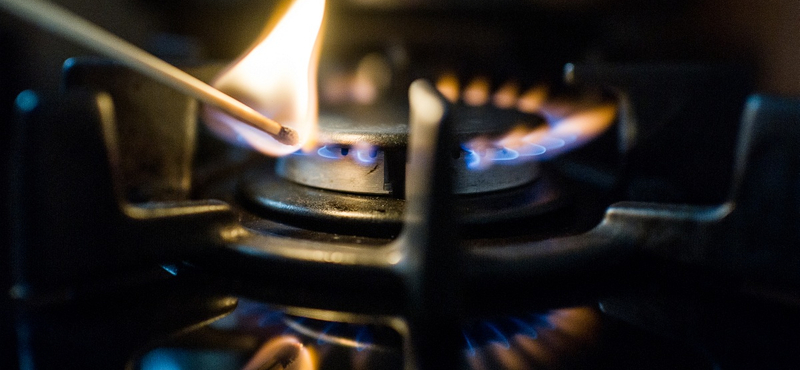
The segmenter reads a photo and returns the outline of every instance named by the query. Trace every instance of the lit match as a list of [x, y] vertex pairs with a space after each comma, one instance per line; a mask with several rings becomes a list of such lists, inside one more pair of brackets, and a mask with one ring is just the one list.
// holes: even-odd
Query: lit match
[[59, 6], [43, 0], [0, 0], [0, 7], [18, 17], [112, 59], [179, 91], [217, 108], [245, 123], [269, 134], [279, 142], [288, 146], [293, 146], [299, 143], [299, 136], [297, 132], [259, 113], [250, 107], [179, 69], [90, 22]]

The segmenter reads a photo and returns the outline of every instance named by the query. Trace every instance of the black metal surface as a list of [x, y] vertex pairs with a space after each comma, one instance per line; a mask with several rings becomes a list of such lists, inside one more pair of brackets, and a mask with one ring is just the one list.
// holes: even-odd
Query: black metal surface
[[[636, 65], [618, 66], [616, 62], [735, 59], [756, 66], [759, 88], [797, 94], [797, 2], [655, 1], [480, 1], [475, 2], [341, 1], [332, 2], [322, 62], [353, 64], [367, 51], [407, 57], [395, 67], [392, 84], [403, 90], [412, 79], [453, 70], [463, 81], [487, 75], [494, 84], [517, 78], [523, 87], [556, 78], [563, 62], [580, 59], [605, 63], [577, 66], [575, 81], [616, 91], [624, 110], [619, 135], [604, 143], [619, 144], [618, 151], [587, 151], [559, 159], [553, 166], [557, 172], [592, 183], [578, 188], [573, 206], [589, 208], [579, 225], [555, 213], [501, 228], [515, 230], [519, 235], [477, 233], [483, 237], [460, 241], [461, 262], [444, 259], [448, 271], [427, 271], [421, 285], [455, 283], [463, 295], [460, 305], [472, 319], [508, 319], [505, 313], [600, 301], [610, 333], [598, 347], [576, 349], [582, 354], [595, 351], [603, 355], [586, 360], [565, 350], [555, 354], [569, 358], [559, 368], [734, 368], [798, 368], [798, 266], [797, 101], [763, 96], [752, 103], [744, 120], [753, 124], [741, 133], [737, 171], [733, 170], [736, 121], [743, 95], [752, 92], [747, 75], [704, 67]], [[18, 284], [13, 292], [24, 368], [135, 368], [144, 364], [126, 361], [153, 347], [151, 340], [180, 331], [174, 349], [234, 348], [247, 357], [264, 337], [230, 337], [211, 327], [187, 333], [184, 325], [200, 324], [231, 309], [231, 302], [212, 292], [236, 293], [282, 304], [403, 317], [410, 299], [422, 306], [420, 295], [408, 293], [400, 272], [379, 263], [387, 240], [309, 231], [258, 218], [231, 205], [180, 209], [168, 221], [156, 214], [178, 204], [159, 204], [158, 211], [141, 218], [143, 209], [121, 201], [184, 200], [190, 189], [180, 179], [192, 149], [190, 132], [158, 132], [160, 118], [138, 121], [151, 113], [172, 114], [151, 105], [127, 102], [97, 75], [75, 84], [88, 84], [112, 94], [120, 132], [121, 162], [103, 151], [110, 143], [92, 127], [109, 124], [93, 106], [97, 96], [68, 94], [60, 114], [50, 114], [50, 104], [25, 114], [24, 141], [14, 143], [16, 175], [8, 197], [15, 202], [13, 252]], [[115, 9], [94, 20], [141, 44], [157, 28], [197, 37], [203, 56], [231, 60], [262, 26], [274, 2], [198, 0], [163, 2], [149, 0], [85, 2], [63, 0], [78, 10]], [[55, 76], [67, 46], [0, 20], [0, 99], [0, 122], [17, 91]], [[199, 266], [200, 276], [178, 269], [178, 281], [151, 268], [168, 260], [187, 260]], [[208, 199], [207, 162], [193, 168], [192, 199]], [[596, 212], [619, 200], [638, 201], [613, 205], [597, 229], [582, 233], [601, 218]], [[565, 332], [540, 339], [545, 343], [568, 343], [574, 335]], [[525, 365], [494, 360], [483, 363], [483, 368], [521, 368]], [[225, 152], [213, 165], [229, 166], [240, 159]], [[538, 368], [555, 367], [538, 356], [523, 364]], [[438, 361], [431, 347], [419, 365]], [[363, 369], [363, 363], [342, 362], [339, 366]], [[501, 352], [496, 342], [478, 351]], [[233, 182], [236, 167], [222, 171]], [[538, 229], [553, 229], [542, 241]], [[432, 364], [438, 368], [454, 368], [453, 363]], [[394, 195], [406, 192], [396, 185]]]
[[[64, 65], [64, 88], [87, 88], [108, 93], [114, 101], [115, 110], [123, 113], [115, 115], [113, 128], [116, 139], [116, 144], [121, 154], [115, 164], [122, 194], [129, 202], [187, 200], [190, 191], [192, 162], [196, 145], [198, 111], [198, 101], [182, 94], [121, 65], [106, 59], [85, 57], [68, 59]], [[218, 65], [206, 64], [199, 67], [186, 68], [190, 73], [200, 78], [209, 78], [219, 69]]]
[[[746, 244], [738, 234], [749, 229], [731, 229], [725, 218], [754, 217], [754, 213], [738, 213], [732, 203], [718, 207], [697, 207], [644, 204], [620, 204], [609, 209], [605, 219], [596, 229], [581, 235], [538, 242], [477, 247], [466, 251], [461, 267], [466, 274], [466, 284], [472, 291], [472, 303], [481, 301], [481, 293], [489, 295], [501, 287], [524, 287], [531, 297], [523, 302], [498, 302], [490, 300], [493, 310], [515, 309], [513, 303], [533, 304], [537, 301], [544, 302], [556, 295], [569, 296], [587, 286], [596, 288], [584, 292], [584, 300], [603, 293], [603, 282], [618, 284], [622, 281], [617, 274], [625, 275], [641, 270], [641, 260], [633, 257], [642, 253], [673, 259], [685, 264], [726, 271], [740, 277], [792, 284], [797, 284], [797, 266], [793, 255], [786, 255], [782, 246], [794, 245], [787, 235], [781, 236], [782, 243], [770, 249], [759, 249], [756, 255], [782, 259], [771, 260], [768, 269], [757, 259], [736, 253]], [[391, 249], [355, 252], [358, 247], [330, 244], [324, 246], [302, 245], [275, 247], [279, 243], [257, 242], [255, 237], [236, 248], [269, 263], [263, 269], [274, 271], [274, 264], [292, 263], [292, 272], [305, 276], [317, 268], [328, 270], [326, 276], [342, 276], [342, 286], [353, 288], [352, 281], [359, 281], [351, 267], [360, 266], [380, 277], [379, 271], [386, 269], [385, 279], [392, 280], [390, 268], [379, 263]], [[749, 130], [744, 132], [740, 159], [749, 157], [749, 138], [761, 138], [760, 132], [774, 132], [759, 127], [796, 121], [794, 101], [772, 101], [765, 97], [757, 97], [752, 100], [744, 119]], [[759, 169], [747, 167], [750, 161], [739, 161], [738, 173], [750, 173]], [[786, 193], [767, 193], [780, 199]], [[330, 290], [332, 283], [329, 278], [325, 286]], [[368, 285], [360, 284], [358, 289], [369, 289]], [[305, 301], [306, 305], [324, 304]], [[738, 244], [729, 235], [740, 238]], [[792, 135], [785, 135], [791, 141]]]
[[[0, 70], [6, 71], [0, 75], [0, 122], [12, 122], [14, 115], [13, 102], [15, 95], [24, 88], [21, 69], [15, 62], [21, 58], [21, 47], [20, 43], [13, 34], [4, 30], [0, 30]], [[13, 312], [10, 297], [3, 295], [0, 299], [0, 343], [4, 343], [0, 352], [0, 367], [12, 369], [20, 367], [17, 357], [16, 335], [14, 328]], [[14, 137], [12, 133], [12, 125], [6, 123], [0, 130], [0, 174], [0, 182], [0, 204], [7, 205], [10, 201], [9, 196], [9, 176], [11, 149]], [[0, 255], [6, 256], [3, 260], [7, 261], [11, 248], [11, 228], [8, 222], [0, 227]], [[11, 265], [4, 261], [0, 266], [0, 290], [8, 291], [12, 285]], [[0, 17], [0, 22], [6, 20]], [[5, 206], [0, 208], [5, 210]]]
[[454, 144], [452, 133], [455, 129], [454, 117], [449, 113], [446, 101], [428, 82], [419, 80], [413, 83], [409, 89], [410, 112], [408, 156], [409, 160], [407, 175], [415, 180], [406, 182], [406, 197], [407, 201], [405, 229], [396, 242], [396, 251], [401, 253], [399, 260], [391, 255], [389, 261], [395, 272], [403, 279], [407, 298], [404, 305], [404, 317], [408, 326], [406, 354], [409, 362], [418, 369], [431, 369], [452, 366], [463, 366], [460, 328], [463, 324], [464, 308], [462, 301], [464, 287], [460, 284], [462, 252], [459, 246], [456, 228], [458, 216], [451, 213], [454, 205], [452, 192], [453, 180], [448, 155]]
[[[717, 362], [735, 368], [748, 363], [737, 359], [761, 359], [763, 354], [778, 354], [772, 365], [795, 360], [784, 346], [775, 346], [777, 353], [758, 348], [748, 352], [747, 335], [720, 337], [713, 332], [733, 320], [745, 320], [766, 305], [788, 320], [795, 317], [800, 259], [793, 248], [799, 240], [794, 229], [762, 216], [764, 209], [789, 219], [796, 219], [796, 161], [784, 159], [796, 157], [799, 102], [762, 96], [752, 98], [745, 113], [732, 198], [727, 204], [710, 207], [622, 202], [609, 208], [602, 223], [587, 233], [552, 239], [501, 238], [465, 241], [457, 236], [458, 218], [453, 211], [446, 163], [452, 136], [439, 134], [438, 124], [454, 118], [442, 115], [411, 124], [410, 160], [406, 190], [405, 222], [399, 237], [385, 245], [360, 245], [357, 238], [307, 240], [255, 228], [246, 229], [227, 205], [222, 202], [129, 204], [119, 192], [114, 159], [123, 154], [115, 145], [113, 100], [107, 94], [70, 90], [55, 104], [32, 104], [23, 113], [14, 183], [16, 296], [20, 317], [21, 344], [37, 353], [59, 353], [55, 343], [45, 339], [48, 328], [56, 326], [68, 340], [82, 323], [99, 329], [87, 342], [68, 349], [79, 354], [85, 344], [127, 327], [106, 316], [69, 323], [65, 317], [77, 317], [87, 306], [83, 302], [101, 302], [112, 287], [130, 286], [131, 297], [146, 296], [155, 277], [140, 273], [152, 265], [185, 258], [230, 285], [216, 288], [201, 282], [202, 286], [291, 306], [402, 318], [394, 328], [406, 335], [406, 359], [421, 369], [450, 367], [463, 361], [461, 327], [471, 316], [493, 315], [604, 300], [607, 313], [638, 324], [641, 289], [687, 285], [682, 270], [694, 268], [703, 271], [695, 279], [706, 279], [701, 290], [716, 290], [718, 298], [692, 305], [684, 303], [695, 291], [677, 290], [685, 301], [664, 299], [660, 290], [649, 309], [658, 315], [640, 324], [657, 330], [671, 326], [671, 335], [685, 339], [697, 321], [670, 314], [676, 306], [694, 317], [713, 317], [713, 311], [732, 303], [734, 310], [723, 319], [697, 328], [697, 344]], [[137, 306], [131, 316], [169, 331], [230, 310], [233, 301], [211, 299], [210, 306], [196, 305], [198, 314], [164, 327], [157, 315], [147, 315], [150, 305]], [[121, 357], [135, 346], [133, 342], [111, 341], [106, 345], [120, 349], [90, 361], [89, 365], [124, 363]], [[759, 339], [782, 324], [783, 319], [759, 320]], [[38, 358], [40, 369], [53, 368], [54, 364], [47, 355]], [[788, 331], [778, 331], [781, 340], [796, 338]], [[440, 98], [430, 91], [423, 94], [430, 102]], [[755, 293], [766, 304], [750, 301]], [[95, 165], [75, 168], [75, 162]], [[753, 325], [733, 326], [752, 331]], [[154, 332], [143, 331], [140, 341]], [[71, 122], [55, 127], [50, 122]], [[761, 287], [749, 293], [747, 286]]]
[[[389, 237], [396, 236], [402, 226], [405, 200], [387, 196], [374, 196], [342, 193], [303, 186], [271, 176], [271, 165], [258, 167], [243, 177], [238, 190], [238, 200], [250, 211], [260, 216], [308, 229], [347, 234]], [[532, 184], [498, 192], [460, 196], [455, 199], [455, 208], [461, 216], [461, 228], [467, 230], [476, 227], [486, 230], [508, 223], [542, 215], [556, 210], [566, 202], [565, 197], [551, 176], [544, 175]]]
[[17, 102], [23, 118], [16, 127], [11, 191], [12, 249], [13, 295], [21, 363], [36, 369], [69, 368], [122, 368], [133, 352], [153, 340], [226, 313], [235, 306], [235, 299], [206, 290], [209, 286], [201, 280], [177, 283], [151, 271], [160, 263], [175, 260], [186, 254], [205, 253], [222, 245], [224, 237], [219, 231], [236, 221], [226, 205], [214, 201], [132, 204], [124, 203], [118, 184], [117, 152], [113, 102], [108, 94], [79, 90], [70, 90], [54, 101], [29, 91]]
[[208, 281], [194, 277], [175, 278], [162, 270], [153, 272], [148, 278], [149, 283], [132, 285], [116, 284], [113, 289], [72, 292], [70, 296], [53, 300], [39, 297], [21, 297], [15, 302], [17, 313], [17, 330], [20, 340], [20, 361], [33, 369], [85, 369], [89, 368], [122, 369], [127, 367], [133, 356], [178, 334], [189, 332], [232, 311], [236, 305], [236, 298], [214, 293]]
[[115, 167], [121, 154], [116, 146], [116, 137], [113, 102], [108, 94], [77, 90], [70, 91], [61, 99], [50, 102], [34, 95], [29, 96], [33, 104], [23, 106], [25, 118], [18, 124], [14, 165], [11, 209], [14, 222], [14, 241], [13, 261], [16, 285], [21, 289], [43, 290], [56, 289], [84, 280], [92, 280], [107, 274], [120, 274], [120, 270], [170, 259], [190, 250], [196, 251], [220, 246], [224, 241], [217, 230], [236, 221], [226, 204], [214, 201], [154, 202], [133, 205], [125, 202], [118, 181], [119, 169]]
[[750, 71], [742, 65], [703, 63], [647, 64], [583, 64], [567, 64], [564, 77], [568, 83], [579, 86], [599, 86], [609, 90], [617, 96], [619, 104], [618, 151], [624, 154], [624, 169], [621, 175], [626, 183], [624, 199], [638, 201], [661, 202], [684, 202], [692, 204], [716, 204], [724, 201], [731, 183], [739, 118], [746, 97], [752, 90], [752, 79]]
[[[714, 366], [704, 355], [683, 344], [658, 337], [616, 320], [607, 319], [598, 310], [589, 308], [573, 308], [469, 322], [464, 329], [463, 355], [471, 369], [519, 367], [523, 368], [572, 369], [601, 368], [630, 369], [710, 369]], [[244, 299], [230, 316], [237, 324], [212, 325], [208, 327], [178, 336], [144, 355], [141, 362], [144, 368], [154, 367], [154, 358], [167, 357], [164, 362], [185, 368], [226, 370], [241, 369], [259, 345], [269, 346], [271, 342], [290, 336], [315, 349], [317, 370], [347, 369], [402, 369], [405, 365], [402, 356], [402, 339], [396, 331], [386, 326], [323, 320], [289, 314], [277, 308]], [[221, 353], [227, 358], [235, 357], [233, 361], [214, 361], [213, 365], [202, 360]]]

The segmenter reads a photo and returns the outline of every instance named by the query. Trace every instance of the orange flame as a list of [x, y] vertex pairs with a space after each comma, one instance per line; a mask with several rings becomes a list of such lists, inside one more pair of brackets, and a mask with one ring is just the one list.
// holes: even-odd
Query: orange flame
[[517, 102], [518, 97], [519, 93], [519, 86], [514, 82], [508, 82], [500, 87], [494, 94], [492, 99], [494, 106], [504, 109], [509, 109], [513, 107]]
[[[461, 145], [466, 152], [467, 168], [475, 170], [486, 169], [497, 163], [513, 164], [527, 161], [549, 159], [576, 148], [600, 135], [613, 124], [617, 113], [617, 105], [607, 102], [586, 100], [570, 101], [560, 101], [550, 98], [547, 85], [536, 85], [521, 93], [518, 84], [512, 80], [499, 87], [491, 97], [493, 106], [503, 109], [515, 109], [523, 113], [545, 115], [549, 124], [531, 129], [522, 124], [498, 138], [476, 137]], [[451, 103], [456, 103], [460, 97], [466, 105], [480, 106], [488, 103], [490, 92], [490, 81], [484, 77], [476, 77], [461, 92], [457, 77], [451, 73], [441, 75], [435, 86]]]
[[548, 93], [547, 87], [543, 85], [539, 85], [532, 88], [522, 94], [517, 102], [517, 109], [522, 112], [527, 113], [537, 113], [547, 99]]
[[463, 95], [463, 100], [467, 105], [474, 106], [480, 106], [485, 104], [489, 101], [490, 85], [488, 78], [484, 77], [476, 77], [464, 88]]
[[[473, 169], [485, 169], [496, 163], [516, 163], [534, 160], [549, 159], [576, 148], [600, 135], [613, 123], [617, 112], [616, 105], [599, 103], [592, 106], [581, 108], [575, 112], [562, 117], [558, 115], [549, 115], [552, 122], [546, 126], [541, 126], [531, 130], [519, 126], [496, 140], [483, 137], [477, 137], [461, 145], [467, 152], [467, 167]], [[547, 114], [547, 107], [541, 109]]]
[[449, 101], [452, 103], [456, 103], [460, 97], [460, 86], [459, 81], [455, 75], [451, 73], [448, 73], [443, 75], [437, 80], [436, 85], [437, 90]]
[[265, 34], [240, 58], [214, 79], [213, 86], [250, 106], [259, 112], [295, 130], [300, 138], [300, 145], [288, 146], [280, 143], [268, 134], [241, 122], [211, 107], [205, 107], [204, 113], [205, 121], [215, 133], [235, 143], [248, 145], [266, 154], [278, 156], [292, 153], [304, 146], [310, 146], [315, 133], [317, 120], [317, 90], [316, 79], [321, 39], [320, 35], [325, 5], [325, 0], [295, 0], [280, 20], [270, 32]]
[[290, 336], [278, 336], [263, 344], [244, 367], [242, 370], [270, 369], [313, 370], [317, 368], [314, 353], [297, 338]]

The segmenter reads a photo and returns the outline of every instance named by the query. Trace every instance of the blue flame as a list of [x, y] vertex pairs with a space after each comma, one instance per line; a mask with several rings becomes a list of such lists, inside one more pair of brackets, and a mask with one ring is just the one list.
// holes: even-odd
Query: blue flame
[[342, 156], [340, 154], [330, 150], [327, 146], [323, 146], [317, 150], [317, 154], [325, 158], [334, 159], [338, 159]]
[[496, 336], [494, 341], [492, 342], [498, 342], [502, 344], [505, 349], [509, 349], [510, 348], [510, 344], [507, 338], [496, 326], [491, 323], [486, 322], [485, 324], [490, 330], [494, 332]]
[[522, 316], [500, 318], [492, 320], [483, 320], [475, 322], [468, 326], [462, 331], [466, 341], [466, 348], [472, 353], [476, 349], [488, 344], [496, 344], [501, 346], [505, 349], [511, 349], [511, 338], [520, 335], [535, 339], [539, 336], [539, 331], [552, 326], [548, 319], [552, 315], [548, 314], [530, 314]]
[[548, 329], [552, 329], [556, 327], [555, 326], [549, 319], [549, 315], [543, 315], [531, 314], [531, 319], [534, 324], [534, 325], [544, 327]]
[[364, 350], [372, 341], [372, 335], [369, 329], [363, 326], [358, 332], [355, 338], [356, 342], [356, 348], [359, 352]]
[[484, 168], [489, 162], [512, 162], [523, 157], [530, 157], [544, 154], [547, 150], [545, 147], [537, 144], [528, 144], [517, 149], [513, 149], [506, 147], [498, 147], [487, 149], [484, 151], [480, 151], [469, 148], [466, 144], [460, 147], [467, 153], [464, 156], [467, 168], [472, 170]]
[[375, 162], [377, 157], [377, 150], [373, 148], [369, 149], [356, 149], [356, 158], [361, 162], [367, 164], [371, 164]]
[[519, 156], [523, 157], [536, 156], [544, 154], [548, 149], [543, 146], [535, 144], [528, 144], [518, 149], [519, 153]]
[[321, 157], [331, 159], [341, 159], [346, 157], [350, 154], [354, 154], [351, 157], [360, 164], [372, 164], [376, 162], [378, 154], [378, 150], [373, 147], [364, 147], [358, 146], [354, 147], [334, 145], [332, 146], [322, 146], [317, 150], [317, 154]]
[[475, 151], [462, 146], [462, 147], [467, 153], [465, 156], [465, 160], [467, 164], [467, 168], [471, 169], [475, 169], [479, 168], [481, 163], [481, 159], [478, 153]]
[[516, 324], [522, 331], [519, 333], [525, 334], [534, 339], [538, 337], [538, 333], [535, 328], [531, 325], [518, 318], [511, 318], [510, 320]]
[[144, 356], [141, 360], [140, 369], [145, 370], [180, 370], [184, 369], [179, 362], [179, 353], [174, 353], [171, 351], [163, 349], [157, 349]]
[[259, 319], [258, 325], [262, 327], [269, 325], [269, 324], [282, 323], [283, 312], [279, 311], [272, 311]]
[[494, 155], [492, 159], [495, 161], [507, 161], [516, 159], [521, 155], [516, 151], [505, 147], [494, 149]]
[[546, 148], [551, 150], [560, 148], [566, 145], [566, 142], [563, 140], [555, 137], [551, 137], [550, 136], [543, 138], [540, 140], [540, 144]]
[[177, 276], [179, 270], [177, 266], [176, 265], [172, 265], [166, 264], [161, 266], [162, 268], [163, 269], [169, 273], [174, 276]]
[[317, 340], [317, 344], [320, 345], [326, 343], [325, 336], [332, 330], [333, 330], [337, 323], [333, 322], [331, 322], [323, 328], [321, 334]]
[[465, 341], [467, 345], [467, 348], [469, 355], [474, 357], [476, 355], [476, 351], [471, 341], [465, 331], [461, 330], [464, 337]]
[[563, 135], [562, 140], [564, 140], [567, 145], [576, 141], [578, 137], [578, 135], [574, 134], [569, 134], [571, 135], [564, 136]]

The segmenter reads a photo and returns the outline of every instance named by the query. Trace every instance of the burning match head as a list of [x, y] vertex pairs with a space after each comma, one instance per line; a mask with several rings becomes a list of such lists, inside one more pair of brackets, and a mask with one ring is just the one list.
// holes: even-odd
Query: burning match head
[[282, 127], [278, 134], [273, 137], [281, 143], [289, 146], [293, 146], [299, 144], [299, 136], [296, 131], [292, 129], [285, 126]]
[[284, 370], [295, 361], [300, 355], [301, 351], [303, 348], [302, 344], [298, 343], [293, 343], [283, 347], [274, 355], [274, 359], [275, 363], [280, 365]]

